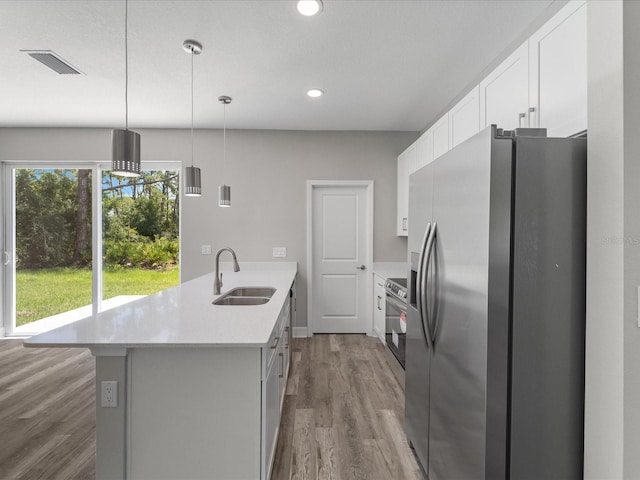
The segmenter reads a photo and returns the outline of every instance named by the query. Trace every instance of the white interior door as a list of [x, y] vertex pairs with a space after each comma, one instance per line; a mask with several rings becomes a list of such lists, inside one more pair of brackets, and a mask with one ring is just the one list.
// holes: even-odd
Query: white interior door
[[367, 299], [370, 298], [371, 281], [370, 268], [372, 260], [372, 234], [373, 182], [363, 182], [359, 184], [332, 184], [318, 185], [310, 184], [310, 240], [311, 268], [309, 326], [309, 333], [372, 333], [372, 320]]

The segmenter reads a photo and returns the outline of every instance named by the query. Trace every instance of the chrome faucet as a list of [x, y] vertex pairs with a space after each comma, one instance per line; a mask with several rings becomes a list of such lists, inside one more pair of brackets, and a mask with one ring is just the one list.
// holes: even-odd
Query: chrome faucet
[[219, 272], [219, 259], [220, 255], [223, 251], [227, 251], [231, 253], [233, 260], [234, 273], [240, 271], [240, 269], [235, 252], [230, 247], [226, 247], [219, 250], [216, 255], [215, 264], [214, 295], [218, 295], [221, 293], [222, 281], [222, 273]]

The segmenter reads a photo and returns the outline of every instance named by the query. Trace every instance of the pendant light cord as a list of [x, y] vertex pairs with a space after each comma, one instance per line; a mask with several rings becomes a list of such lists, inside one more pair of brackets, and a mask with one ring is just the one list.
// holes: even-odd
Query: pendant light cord
[[128, 130], [128, 0], [125, 0], [125, 130]]
[[194, 122], [194, 53], [192, 49], [191, 56], [191, 168], [194, 164], [194, 142], [193, 138]]
[[224, 179], [226, 172], [226, 102], [224, 102], [223, 105], [223, 179]]

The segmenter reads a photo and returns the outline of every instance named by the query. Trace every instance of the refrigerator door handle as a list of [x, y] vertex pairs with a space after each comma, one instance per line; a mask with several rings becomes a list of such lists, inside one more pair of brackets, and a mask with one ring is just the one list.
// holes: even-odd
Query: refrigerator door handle
[[426, 248], [426, 252], [424, 260], [424, 264], [422, 269], [423, 273], [420, 292], [424, 315], [424, 326], [428, 343], [430, 348], [434, 349], [434, 338], [431, 332], [431, 307], [430, 309], [427, 287], [431, 260], [435, 238], [437, 225], [434, 221], [427, 241]]
[[430, 336], [429, 336], [426, 322], [425, 307], [423, 303], [424, 279], [426, 276], [424, 270], [424, 261], [426, 253], [428, 241], [431, 231], [431, 222], [429, 222], [426, 228], [424, 237], [421, 245], [418, 266], [416, 282], [416, 304], [420, 320], [423, 336], [430, 350], [432, 348]]
[[[437, 295], [432, 295], [431, 301], [429, 301], [429, 293], [425, 287], [425, 304], [429, 313], [427, 325], [427, 331], [433, 347], [436, 343], [436, 334], [438, 322], [438, 314]], [[431, 237], [428, 243], [429, 243], [427, 256], [427, 266], [431, 265], [431, 257], [434, 256], [433, 279], [434, 288], [437, 290], [438, 286], [438, 266], [435, 260], [434, 252], [436, 247], [438, 231], [438, 226], [435, 222], [431, 230]], [[427, 274], [430, 274], [430, 268], [427, 267]]]

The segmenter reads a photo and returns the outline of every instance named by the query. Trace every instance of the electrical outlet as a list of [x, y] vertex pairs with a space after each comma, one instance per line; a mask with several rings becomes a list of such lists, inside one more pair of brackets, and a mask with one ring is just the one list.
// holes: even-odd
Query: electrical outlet
[[201, 254], [204, 255], [210, 255], [212, 254], [211, 245], [202, 245], [201, 248]]
[[273, 252], [272, 256], [275, 257], [286, 257], [287, 253], [286, 251], [286, 247], [273, 247]]
[[117, 389], [117, 381], [101, 381], [101, 407], [117, 407], [117, 398], [118, 394]]

